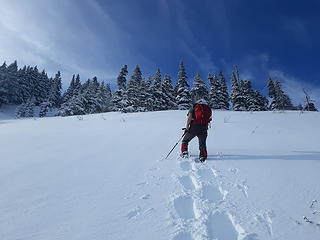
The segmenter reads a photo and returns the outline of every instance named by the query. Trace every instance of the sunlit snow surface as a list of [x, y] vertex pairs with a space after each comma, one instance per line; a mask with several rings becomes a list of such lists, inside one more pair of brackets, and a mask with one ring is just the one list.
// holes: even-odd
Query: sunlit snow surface
[[0, 112], [0, 179], [0, 240], [28, 239], [37, 240], [66, 239], [100, 240], [104, 239], [121, 240], [125, 239], [200, 240], [205, 239], [252, 240], [275, 239], [282, 240], [318, 239], [320, 235], [320, 179], [320, 140], [320, 113], [287, 112], [283, 113], [263, 112], [254, 113], [225, 111], [214, 111], [214, 121], [210, 129], [207, 143], [209, 156], [205, 164], [196, 163], [192, 160], [198, 155], [198, 143], [195, 138], [190, 145], [191, 158], [179, 159], [179, 145], [167, 160], [163, 159], [182, 134], [181, 128], [185, 126], [187, 111], [165, 111], [159, 112], [120, 114], [122, 113], [109, 113], [75, 117], [58, 117], [15, 120]]

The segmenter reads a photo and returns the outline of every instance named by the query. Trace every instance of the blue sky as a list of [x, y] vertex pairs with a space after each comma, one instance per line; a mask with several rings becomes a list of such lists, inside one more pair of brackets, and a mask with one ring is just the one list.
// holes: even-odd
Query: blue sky
[[184, 0], [77, 0], [29, 0], [2, 0], [0, 11], [0, 60], [10, 62], [16, 59], [19, 65], [37, 65], [41, 69], [45, 68], [51, 75], [58, 70], [62, 72], [64, 84], [68, 84], [73, 73], [80, 73], [83, 80], [96, 75], [99, 79], [109, 81], [113, 86], [117, 75], [123, 65], [127, 64], [131, 73], [136, 64], [139, 64], [145, 77], [155, 73], [158, 66], [163, 74], [169, 74], [176, 80], [178, 64], [182, 59], [185, 63], [190, 82], [198, 71], [205, 80], [208, 74], [223, 70], [228, 80], [233, 64], [239, 65], [242, 78], [253, 81], [253, 87], [265, 92], [267, 79], [270, 76], [281, 81], [285, 89], [296, 103], [303, 101], [302, 87], [307, 89], [315, 100], [319, 101], [320, 91], [318, 60], [320, 53], [320, 34], [318, 30], [320, 22], [319, 12], [320, 2], [314, 0], [302, 1], [250, 0], [204, 0], [200, 1]]

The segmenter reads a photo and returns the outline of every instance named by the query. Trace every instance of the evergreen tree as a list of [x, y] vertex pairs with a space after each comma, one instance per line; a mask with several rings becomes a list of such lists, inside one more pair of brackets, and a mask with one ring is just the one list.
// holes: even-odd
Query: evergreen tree
[[126, 87], [126, 77], [128, 73], [127, 66], [128, 65], [124, 65], [124, 66], [121, 70], [117, 79], [118, 88], [121, 89], [123, 89], [123, 91]]
[[166, 109], [169, 110], [177, 109], [177, 105], [175, 102], [174, 89], [172, 83], [171, 77], [169, 75], [165, 75], [163, 80], [162, 83], [162, 90], [165, 96], [166, 102]]
[[275, 81], [274, 84], [274, 97], [271, 104], [270, 109], [273, 110], [293, 110], [294, 108], [288, 95], [287, 96], [281, 88], [281, 85], [279, 81]]
[[85, 109], [83, 95], [79, 92], [78, 94], [74, 94], [69, 101], [66, 102], [62, 104], [59, 110], [56, 114], [58, 116], [66, 116], [81, 115], [86, 114]]
[[[44, 70], [40, 73], [38, 73], [37, 78], [38, 95], [36, 97], [36, 104], [39, 105], [43, 102], [47, 101], [48, 98], [50, 93], [50, 88], [51, 88], [49, 80], [45, 70]], [[61, 98], [62, 83], [61, 85], [61, 77], [60, 79], [60, 83], [59, 102]], [[60, 101], [59, 103], [58, 107], [60, 105]]]
[[7, 67], [6, 72], [5, 78], [7, 91], [8, 94], [7, 97], [9, 103], [13, 103], [15, 104], [19, 103], [18, 94], [19, 90], [18, 77], [18, 70], [17, 61], [15, 61]]
[[18, 83], [18, 74], [17, 63], [16, 61], [13, 63], [8, 66], [7, 66], [5, 62], [0, 68], [0, 106], [1, 104], [2, 103], [19, 103], [17, 100], [19, 86]]
[[99, 112], [99, 105], [100, 105], [97, 98], [96, 97], [97, 92], [99, 88], [99, 84], [96, 77], [92, 77], [94, 78], [91, 80], [89, 79], [84, 83], [81, 95], [81, 97], [83, 101], [85, 112], [86, 113], [91, 114]]
[[276, 101], [277, 101], [276, 97], [276, 93], [274, 81], [270, 78], [269, 77], [268, 84], [268, 95], [271, 100], [271, 105], [270, 103], [269, 109], [274, 110], [276, 109], [278, 105]]
[[249, 105], [249, 103], [253, 95], [252, 92], [252, 86], [251, 81], [247, 80], [240, 80], [240, 81], [241, 99], [240, 97], [241, 101], [244, 108], [243, 109], [244, 111], [248, 111]]
[[247, 110], [250, 111], [266, 111], [268, 108], [268, 102], [266, 98], [267, 97], [262, 96], [259, 92], [255, 90], [251, 90], [250, 93], [250, 98], [248, 98], [248, 105]]
[[77, 73], [74, 84], [74, 88], [72, 92], [72, 96], [75, 95], [76, 95], [80, 94], [82, 89], [82, 85], [80, 79], [80, 75], [78, 74]]
[[209, 104], [212, 109], [220, 109], [220, 101], [221, 101], [220, 97], [221, 87], [220, 83], [219, 83], [216, 75], [214, 75], [212, 76], [209, 72], [208, 79], [209, 81], [211, 86], [210, 90], [209, 99]]
[[175, 87], [176, 102], [178, 105], [178, 109], [183, 110], [189, 109], [191, 106], [191, 95], [189, 89], [190, 86], [189, 85], [187, 81], [187, 76], [186, 74], [184, 65], [182, 61], [179, 64], [178, 81], [176, 86]]
[[192, 102], [194, 103], [199, 100], [202, 99], [208, 101], [209, 95], [207, 86], [206, 86], [204, 81], [201, 78], [200, 74], [198, 72], [194, 78], [193, 87], [191, 90], [191, 94]]
[[16, 110], [15, 114], [16, 118], [23, 118], [25, 115], [25, 104], [27, 103], [21, 103], [16, 109]]
[[132, 110], [132, 108], [130, 106], [132, 105], [130, 101], [129, 102], [128, 94], [128, 90], [127, 90], [123, 92], [123, 96], [121, 101], [120, 104], [121, 108], [117, 109], [119, 110], [124, 113], [125, 113]]
[[118, 111], [122, 109], [123, 108], [124, 100], [123, 102], [124, 95], [126, 90], [122, 89], [116, 89], [113, 95], [112, 102], [112, 110], [114, 111]]
[[42, 102], [40, 105], [39, 117], [46, 117], [47, 113], [50, 109], [50, 102], [46, 101], [48, 102]]
[[153, 99], [153, 87], [154, 77], [152, 76], [147, 76], [149, 77], [145, 80], [146, 79], [142, 79], [141, 88], [141, 103], [145, 111], [153, 111], [153, 104], [154, 106]]
[[26, 102], [25, 109], [25, 117], [34, 117], [34, 110], [35, 104], [35, 100], [36, 99], [32, 98], [30, 99]]
[[231, 101], [233, 105], [233, 109], [236, 111], [245, 111], [246, 109], [243, 96], [242, 95], [242, 85], [240, 80], [239, 73], [237, 66], [234, 66], [234, 69], [232, 73], [232, 77], [231, 81], [232, 85], [231, 100]]
[[26, 101], [26, 102], [19, 105], [16, 110], [16, 117], [18, 118], [22, 118], [26, 117], [26, 118], [30, 117], [34, 117], [34, 116], [35, 99], [31, 98]]
[[[17, 94], [17, 104], [22, 103], [27, 101], [27, 99], [31, 98], [30, 91], [30, 86], [27, 77], [27, 68], [25, 65], [23, 68], [18, 70], [18, 84], [19, 86]], [[48, 88], [48, 79], [46, 79], [47, 86]]]
[[30, 94], [30, 98], [34, 98], [36, 102], [36, 104], [38, 104], [42, 102], [42, 100], [40, 97], [41, 93], [40, 92], [44, 89], [40, 89], [39, 85], [38, 84], [38, 78], [39, 72], [37, 68], [37, 66], [36, 66], [33, 68], [31, 67], [27, 69], [27, 79], [30, 85], [29, 84]]
[[108, 102], [110, 104], [112, 97], [112, 93], [110, 85], [110, 83], [104, 84], [106, 83], [102, 82], [102, 85], [106, 85], [105, 86], [106, 91], [105, 89], [106, 102]]
[[62, 99], [62, 103], [65, 103], [66, 102], [72, 97], [74, 89], [75, 89], [75, 76], [73, 73], [72, 79], [69, 86], [66, 91], [63, 95]]
[[275, 98], [276, 92], [275, 93], [275, 88], [273, 80], [270, 78], [269, 77], [268, 84], [268, 94], [270, 98]]
[[96, 97], [98, 105], [97, 108], [97, 112], [106, 112], [110, 110], [111, 99], [112, 97], [110, 86], [109, 84], [104, 84], [106, 83], [102, 82], [99, 87], [97, 92]]
[[316, 108], [314, 103], [313, 102], [309, 102], [308, 104], [307, 102], [303, 108], [304, 111], [318, 111], [317, 108]]
[[81, 93], [83, 93], [89, 88], [90, 82], [92, 80], [88, 79], [86, 79], [88, 80], [84, 82], [81, 87]]
[[3, 74], [5, 74], [7, 67], [7, 65], [5, 61], [0, 67], [0, 72], [1, 76]]
[[7, 93], [6, 89], [2, 86], [1, 82], [1, 78], [0, 81], [0, 108], [1, 106], [1, 105], [7, 103], [7, 97], [6, 99]]
[[153, 76], [148, 76], [147, 80], [145, 80], [145, 83], [146, 89], [149, 89], [151, 86], [154, 80]]
[[312, 101], [310, 97], [304, 88], [303, 91], [305, 94], [306, 99], [305, 104], [303, 108], [304, 111], [319, 111], [316, 109], [313, 99]]
[[124, 108], [125, 106], [124, 96], [126, 91], [126, 81], [127, 83], [126, 77], [128, 73], [127, 66], [128, 65], [124, 65], [124, 66], [121, 70], [117, 78], [118, 89], [115, 90], [111, 103], [111, 109], [114, 111], [118, 111]]
[[139, 111], [139, 107], [141, 106], [140, 101], [140, 92], [142, 80], [142, 74], [140, 69], [138, 65], [137, 65], [131, 78], [127, 86], [127, 95], [126, 106], [124, 106], [123, 111], [126, 112], [130, 112]]
[[82, 89], [83, 89], [82, 85], [80, 81], [80, 77], [78, 74], [75, 79], [74, 88], [71, 98], [66, 102], [62, 104], [60, 108], [56, 114], [58, 116], [66, 116], [81, 115], [86, 114], [85, 109], [85, 99], [83, 98]]
[[[27, 94], [25, 94], [29, 96], [29, 98], [28, 99], [34, 97], [35, 95], [35, 80], [34, 71], [32, 67], [28, 66], [25, 73], [26, 88]], [[26, 102], [28, 100], [26, 99], [25, 99]]]
[[220, 101], [219, 108], [221, 109], [228, 110], [230, 106], [229, 101], [229, 96], [226, 81], [224, 77], [222, 72], [220, 70], [219, 76], [221, 91]]
[[52, 107], [56, 107], [56, 108], [60, 107], [62, 98], [61, 95], [62, 88], [61, 75], [59, 70], [55, 76], [55, 78], [50, 80], [51, 82], [51, 86], [49, 92], [48, 101], [50, 102], [50, 106]]
[[237, 66], [235, 66], [233, 71], [232, 74], [232, 87], [231, 100], [233, 105], [233, 109], [236, 111], [263, 111], [267, 110], [268, 101], [265, 97], [261, 95], [259, 91], [255, 90], [252, 89], [252, 86], [251, 81], [247, 80], [240, 80], [239, 73]]
[[150, 91], [152, 95], [152, 110], [155, 111], [166, 110], [166, 102], [167, 98], [163, 91], [162, 90], [162, 83], [160, 69], [157, 69], [156, 75], [155, 75], [153, 83], [151, 87], [150, 86]]
[[29, 99], [33, 99], [35, 105], [38, 105], [43, 102], [48, 98], [49, 86], [49, 80], [47, 75], [44, 70], [40, 73], [36, 67], [33, 68], [29, 66], [28, 67], [24, 66], [23, 68], [18, 70], [17, 62], [15, 61], [8, 66], [4, 63], [0, 68], [0, 104], [5, 103], [16, 104], [20, 104], [29, 101]]
[[153, 109], [153, 91], [151, 88], [152, 85], [149, 85], [149, 83], [143, 79], [142, 78], [140, 89], [140, 111], [152, 111]]
[[241, 94], [239, 98], [241, 103], [241, 107], [242, 111], [263, 111], [267, 110], [267, 108], [268, 102], [266, 98], [260, 94], [257, 90], [253, 90], [252, 87], [251, 81], [247, 80], [241, 80], [240, 83], [240, 90]]
[[6, 83], [6, 72], [7, 66], [5, 62], [4, 62], [2, 66], [0, 66], [0, 108], [2, 104], [4, 104], [8, 103], [8, 89]]
[[34, 104], [38, 106], [48, 98], [49, 91], [51, 83], [48, 79], [47, 75], [44, 70], [43, 70], [40, 74], [36, 65], [34, 68], [28, 66], [27, 68], [22, 71], [22, 75], [20, 80], [21, 86], [23, 89], [22, 93], [24, 100], [25, 101], [30, 98], [34, 99]]

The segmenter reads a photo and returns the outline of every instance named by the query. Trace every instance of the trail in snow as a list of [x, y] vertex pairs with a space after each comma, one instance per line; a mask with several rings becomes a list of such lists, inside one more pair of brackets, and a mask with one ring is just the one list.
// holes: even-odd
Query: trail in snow
[[[228, 240], [255, 240], [259, 239], [257, 233], [245, 231], [238, 222], [236, 218], [231, 212], [238, 207], [230, 202], [227, 197], [228, 191], [224, 189], [224, 186], [229, 184], [223, 175], [221, 175], [219, 170], [208, 166], [206, 163], [203, 164], [192, 162], [191, 158], [187, 159], [180, 159], [180, 170], [182, 174], [176, 178], [182, 186], [182, 191], [173, 193], [170, 198], [172, 214], [172, 220], [176, 228], [172, 238], [174, 240], [186, 239], [199, 240], [211, 239]], [[248, 193], [248, 187], [246, 181], [242, 181], [241, 184], [234, 185], [235, 188], [239, 188], [247, 197]], [[272, 228], [268, 224], [268, 230], [272, 236]], [[235, 175], [237, 171], [232, 170]]]
[[[250, 195], [250, 186], [247, 179], [241, 179], [238, 175], [241, 169], [235, 168], [229, 168], [228, 171], [232, 174], [233, 178], [223, 174], [221, 170], [216, 168], [210, 161], [203, 164], [194, 162], [190, 159], [179, 159], [180, 174], [176, 178], [183, 189], [174, 193], [169, 197], [172, 207], [172, 220], [175, 226], [175, 231], [172, 238], [174, 240], [178, 239], [207, 240], [214, 239], [225, 240], [247, 240], [274, 239], [273, 220], [275, 216], [273, 209], [259, 209], [246, 206], [246, 202]], [[303, 217], [305, 223], [319, 227], [320, 225], [313, 219], [319, 219], [318, 200], [313, 200], [310, 205], [310, 212], [308, 217]], [[235, 202], [232, 195], [237, 195], [238, 199], [242, 194], [242, 201]], [[301, 225], [301, 221], [296, 221], [296, 224]], [[223, 157], [221, 152], [219, 158]], [[248, 227], [248, 222], [252, 225]]]

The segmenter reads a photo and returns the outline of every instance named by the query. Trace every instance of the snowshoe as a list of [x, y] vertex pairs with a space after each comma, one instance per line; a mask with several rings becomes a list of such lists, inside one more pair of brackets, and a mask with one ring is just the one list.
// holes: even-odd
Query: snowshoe
[[189, 156], [189, 155], [188, 151], [185, 151], [183, 152], [179, 155], [183, 158], [188, 158]]

